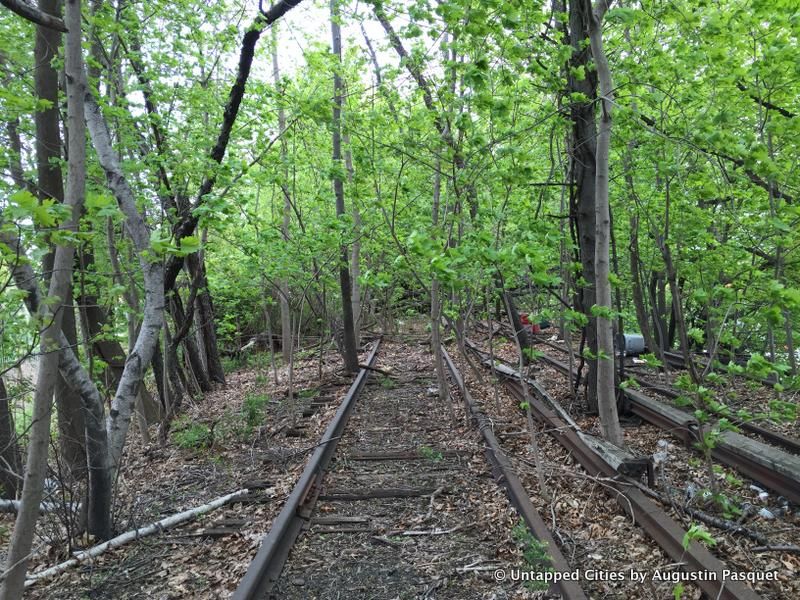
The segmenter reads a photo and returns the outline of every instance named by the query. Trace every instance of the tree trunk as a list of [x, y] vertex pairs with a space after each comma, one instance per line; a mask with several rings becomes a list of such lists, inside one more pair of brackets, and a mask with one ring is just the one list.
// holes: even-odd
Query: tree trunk
[[662, 353], [669, 350], [671, 346], [668, 342], [668, 335], [666, 317], [666, 285], [663, 272], [651, 272], [649, 291], [653, 328], [655, 332], [655, 342]]
[[21, 456], [12, 414], [6, 389], [3, 381], [0, 376], [0, 459], [2, 463], [0, 467], [0, 492], [3, 498], [16, 499], [19, 491], [22, 475]]
[[[45, 326], [40, 338], [40, 355], [36, 388], [34, 395], [32, 424], [30, 430], [22, 499], [8, 549], [7, 564], [7, 575], [0, 592], [1, 600], [15, 600], [21, 597], [42, 496], [47, 467], [52, 401], [58, 375], [59, 352], [55, 351], [61, 341], [61, 323], [72, 274], [74, 247], [59, 244], [56, 248], [47, 302], [41, 303], [39, 315]], [[85, 129], [83, 124], [82, 85], [81, 22], [80, 0], [66, 0], [65, 24], [70, 31], [66, 41], [65, 53], [68, 123], [70, 132], [67, 195], [67, 204], [71, 210], [71, 215], [62, 226], [62, 230], [77, 232], [78, 221], [85, 194]]]
[[603, 312], [597, 316], [597, 402], [603, 437], [621, 447], [624, 442], [617, 411], [614, 376], [614, 345], [613, 341], [612, 296], [610, 280], [610, 249], [611, 227], [608, 192], [609, 178], [609, 155], [613, 90], [610, 70], [603, 47], [602, 30], [603, 17], [608, 7], [607, 0], [597, 0], [590, 24], [590, 42], [599, 82], [601, 101], [601, 118], [597, 141], [595, 199], [596, 218], [595, 251], [595, 279], [596, 303]]
[[658, 242], [667, 270], [667, 276], [672, 298], [672, 307], [674, 322], [673, 328], [677, 328], [680, 345], [684, 360], [686, 366], [694, 383], [700, 383], [701, 379], [693, 360], [692, 359], [689, 345], [688, 332], [683, 310], [681, 290], [678, 281], [676, 268], [672, 259], [671, 252], [666, 237], [659, 238]]
[[647, 315], [647, 308], [645, 304], [641, 281], [641, 266], [638, 238], [638, 217], [635, 213], [630, 215], [630, 240], [629, 251], [631, 275], [631, 286], [632, 296], [638, 324], [649, 352], [658, 353]]
[[196, 303], [201, 322], [206, 354], [206, 362], [208, 370], [208, 376], [211, 381], [225, 385], [225, 375], [219, 351], [216, 333], [216, 325], [212, 299], [206, 274], [205, 264], [201, 255], [194, 253], [186, 257], [187, 264], [192, 279], [198, 286]]
[[[330, 0], [332, 51], [335, 57], [334, 78], [333, 133], [333, 151], [332, 155], [334, 166], [333, 184], [336, 201], [336, 215], [340, 218], [346, 214], [345, 210], [343, 180], [340, 170], [342, 161], [341, 142], [341, 115], [343, 100], [343, 88], [340, 72], [342, 67], [341, 56], [341, 31], [339, 23], [339, 15], [338, 0]], [[343, 238], [340, 247], [340, 254], [339, 275], [342, 300], [343, 332], [343, 357], [345, 370], [354, 373], [358, 371], [358, 358], [355, 335], [352, 301], [352, 289], [349, 265], [349, 251]]]
[[[197, 343], [196, 338], [187, 332], [174, 340], [173, 345], [183, 343], [183, 347], [191, 367], [194, 372], [201, 392], [207, 392], [212, 390], [212, 386], [200, 355]], [[187, 325], [186, 322], [194, 323], [194, 305], [196, 301], [196, 297], [192, 298], [190, 294], [191, 304], [187, 307], [188, 311], [184, 309], [183, 302], [177, 289], [173, 291], [170, 301], [170, 309], [177, 328], [182, 329]], [[177, 347], [172, 347], [173, 353], [177, 351]]]
[[[96, 297], [83, 290], [79, 300], [80, 311], [83, 315], [81, 321], [85, 329], [84, 336], [90, 344], [91, 352], [105, 363], [103, 382], [109, 396], [114, 397], [124, 369], [126, 353], [120, 342], [106, 331], [109, 321], [109, 316]], [[143, 387], [136, 410], [140, 413], [142, 434], [148, 444], [147, 425], [157, 423], [160, 418], [160, 407]], [[83, 250], [80, 254], [80, 264], [83, 271], [87, 271], [94, 262], [93, 252]], [[131, 317], [128, 324], [128, 343], [131, 347], [135, 343], [136, 335], [135, 319]], [[138, 313], [138, 298], [130, 298], [126, 293], [126, 302], [131, 301], [130, 310]]]
[[[34, 55], [34, 80], [35, 94], [39, 100], [46, 101], [46, 105], [34, 113], [36, 132], [36, 159], [40, 199], [51, 198], [61, 202], [64, 198], [61, 168], [55, 159], [61, 159], [61, 139], [59, 127], [58, 72], [51, 65], [61, 46], [61, 34], [53, 29], [41, 26], [36, 28]], [[38, 6], [42, 11], [53, 15], [57, 14], [61, 0], [39, 0]]]
[[[438, 280], [434, 273], [431, 284], [431, 304], [430, 308], [431, 328], [431, 342], [438, 387], [438, 394], [440, 402], [446, 402], [450, 411], [451, 423], [455, 420], [449, 400], [449, 388], [446, 378], [441, 343], [441, 300]], [[439, 218], [441, 191], [441, 175], [438, 161], [434, 176], [432, 211], [432, 225], [435, 233], [439, 225]]]
[[205, 339], [202, 328], [202, 321], [198, 310], [194, 310], [194, 331], [193, 335], [199, 360], [206, 378], [208, 378], [208, 372], [207, 353], [205, 345]]
[[497, 280], [498, 291], [501, 295], [509, 321], [514, 331], [515, 339], [519, 348], [521, 349], [522, 355], [521, 360], [524, 367], [530, 362], [526, 352], [530, 345], [528, 333], [522, 322], [512, 296], [510, 292], [506, 289], [503, 279], [500, 275]]
[[[57, 376], [55, 392], [59, 438], [59, 451], [71, 477], [77, 482], [86, 478], [86, 457], [84, 416], [82, 402], [80, 396], [59, 373]], [[72, 347], [77, 349], [77, 333], [73, 302], [72, 285], [70, 285], [65, 300], [61, 325], [62, 330], [68, 342]]]
[[785, 308], [782, 312], [784, 323], [784, 327], [786, 343], [786, 349], [788, 353], [788, 357], [790, 368], [790, 374], [795, 377], [798, 373], [797, 359], [794, 340], [792, 320], [790, 311]]
[[[280, 153], [282, 168], [280, 185], [283, 196], [282, 218], [281, 231], [284, 242], [288, 243], [292, 206], [291, 192], [288, 183], [288, 169], [287, 144], [282, 134], [286, 129], [286, 116], [282, 101], [279, 100], [278, 118], [280, 141]], [[291, 308], [289, 301], [289, 287], [286, 279], [282, 277], [279, 281], [279, 296], [281, 327], [282, 353], [284, 363], [288, 364], [292, 350]], [[273, 68], [273, 77], [275, 86], [282, 92], [280, 85], [280, 74], [278, 56], [278, 27], [274, 24], [272, 31], [273, 50], [272, 54]]]
[[[99, 536], [110, 527], [111, 487], [111, 480], [108, 462], [108, 452], [103, 401], [94, 382], [78, 360], [72, 348], [63, 333], [59, 333], [58, 343], [60, 347], [58, 369], [62, 376], [79, 394], [82, 399], [85, 418], [87, 449], [87, 459], [89, 471], [89, 532]], [[26, 292], [25, 303], [30, 314], [37, 314], [43, 305], [36, 277], [31, 266], [27, 263], [20, 262], [13, 268], [12, 273], [17, 287]], [[8, 246], [15, 254], [24, 255], [24, 251], [16, 238], [0, 233], [0, 241]]]
[[[36, 158], [38, 181], [38, 195], [40, 200], [53, 199], [63, 203], [64, 197], [62, 173], [59, 163], [62, 157], [62, 144], [59, 126], [58, 73], [52, 66], [52, 61], [61, 45], [61, 32], [39, 26], [36, 30], [34, 84], [37, 97], [49, 103], [46, 109], [35, 112], [36, 142]], [[85, 450], [83, 440], [83, 426], [80, 400], [61, 377], [57, 374], [56, 397], [60, 452], [72, 477], [79, 479], [85, 465]], [[64, 315], [62, 325], [68, 341], [74, 346], [77, 342], [74, 320], [74, 316]], [[51, 15], [57, 15], [61, 3], [57, 0], [42, 0], [39, 4], [40, 10]], [[49, 253], [46, 260], [45, 273], [48, 278], [51, 271], [53, 256]], [[70, 289], [66, 298], [72, 298]]]
[[[352, 209], [353, 227], [353, 241], [351, 255], [352, 283], [352, 308], [354, 320], [355, 347], [360, 347], [361, 307], [360, 267], [361, 243], [360, 239], [361, 231], [361, 215], [354, 196]], [[342, 136], [345, 145], [344, 156], [348, 177], [348, 183], [355, 197], [354, 178], [355, 174], [353, 164], [350, 137], [345, 131]]]
[[107, 126], [99, 107], [91, 94], [87, 94], [85, 115], [87, 124], [100, 164], [105, 172], [108, 185], [126, 218], [126, 227], [136, 249], [143, 274], [145, 293], [143, 319], [136, 341], [127, 358], [118, 388], [112, 403], [107, 426], [109, 442], [109, 455], [112, 470], [118, 469], [135, 402], [147, 368], [150, 362], [163, 320], [165, 302], [164, 293], [164, 269], [160, 260], [152, 261], [151, 254], [150, 235], [143, 218], [138, 211], [135, 197], [119, 165], [119, 159], [113, 148]]
[[[567, 68], [568, 92], [582, 94], [587, 101], [570, 103], [570, 113], [572, 125], [571, 147], [569, 153], [572, 157], [574, 194], [570, 202], [577, 230], [583, 282], [579, 291], [580, 307], [575, 307], [587, 316], [588, 324], [585, 329], [586, 344], [593, 356], [597, 354], [597, 330], [596, 319], [590, 310], [595, 303], [595, 242], [596, 220], [595, 205], [596, 165], [596, 121], [594, 101], [596, 97], [597, 75], [590, 62], [591, 56], [585, 40], [592, 18], [590, 0], [571, 0], [569, 14], [569, 39], [574, 51]], [[591, 411], [597, 411], [597, 361], [591, 358], [588, 362], [587, 385], [587, 405]], [[577, 68], [586, 73], [580, 80], [575, 74]]]

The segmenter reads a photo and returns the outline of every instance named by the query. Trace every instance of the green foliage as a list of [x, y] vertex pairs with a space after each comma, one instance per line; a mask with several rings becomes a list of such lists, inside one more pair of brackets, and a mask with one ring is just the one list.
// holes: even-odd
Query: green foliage
[[692, 523], [683, 538], [682, 543], [684, 550], [688, 550], [692, 541], [696, 541], [701, 542], [709, 546], [713, 546], [716, 545], [716, 541], [702, 526], [695, 523]]
[[196, 450], [208, 448], [213, 440], [211, 429], [206, 425], [202, 423], [193, 423], [182, 417], [174, 425], [172, 433], [172, 438], [174, 443], [181, 448]]
[[421, 456], [435, 463], [439, 462], [443, 460], [443, 456], [442, 452], [425, 445], [424, 445], [419, 448], [419, 452]]
[[640, 355], [640, 358], [645, 361], [647, 367], [655, 369], [663, 366], [663, 362], [656, 357], [654, 353], [647, 353]]
[[230, 356], [223, 356], [221, 360], [224, 372], [227, 374], [246, 368], [251, 365], [252, 355], [244, 353]]
[[673, 596], [674, 600], [680, 600], [683, 596], [685, 590], [685, 586], [682, 582], [678, 582], [673, 589]]
[[[718, 360], [749, 354], [746, 366], [716, 363], [701, 382], [680, 376], [681, 402], [712, 428], [699, 446], [708, 455], [721, 434], [741, 419], [797, 420], [797, 407], [788, 394], [800, 386], [790, 353], [800, 337], [800, 210], [795, 193], [800, 187], [800, 118], [794, 116], [800, 86], [796, 7], [788, 2], [675, 2], [611, 7], [602, 29], [616, 86], [609, 188], [617, 264], [610, 278], [622, 307], [566, 308], [581, 287], [595, 286], [580, 264], [580, 236], [573, 220], [580, 183], [565, 177], [576, 151], [562, 143], [572, 133], [571, 110], [599, 109], [595, 94], [568, 88], [568, 78], [589, 85], [597, 75], [559, 35], [570, 15], [553, 12], [549, 4], [410, 2], [401, 18], [387, 9], [409, 56], [381, 69], [381, 85], [374, 84], [368, 50], [350, 43], [337, 70], [347, 85], [343, 121], [349, 161], [333, 161], [330, 150], [332, 57], [326, 39], [309, 39], [299, 57], [284, 65], [285, 32], [276, 33], [282, 79], [273, 83], [269, 69], [253, 69], [222, 161], [210, 160], [237, 63], [242, 35], [252, 27], [234, 2], [129, 4], [117, 11], [107, 3], [84, 15], [103, 48], [124, 48], [119, 63], [90, 85], [112, 127], [113, 140], [151, 236], [148, 261], [203, 254], [221, 346], [237, 351], [249, 335], [279, 329], [279, 290], [286, 288], [295, 333], [331, 338], [331, 326], [315, 319], [340, 311], [339, 256], [360, 242], [362, 294], [380, 316], [428, 314], [431, 285], [437, 281], [445, 315], [451, 319], [481, 310], [479, 298], [494, 295], [499, 281], [533, 309], [575, 331], [588, 325], [590, 316], [636, 322], [629, 292], [634, 282], [643, 283], [647, 317], [661, 300], [669, 310], [673, 292], [655, 289], [667, 277], [662, 242], [671, 249], [691, 345], [716, 351]], [[36, 346], [41, 323], [27, 314], [10, 275], [16, 261], [29, 262], [37, 273], [53, 243], [72, 243], [94, 261], [76, 274], [75, 285], [110, 316], [98, 338], [127, 344], [128, 321], [141, 322], [143, 280], [139, 261], [96, 156], [89, 150], [86, 205], [76, 234], [59, 229], [69, 211], [51, 198], [36, 198], [35, 116], [52, 104], [34, 95], [33, 26], [7, 11], [0, 11], [0, 112], [8, 138], [16, 126], [22, 152], [7, 143], [0, 148], [0, 229], [21, 237], [26, 249], [20, 256], [0, 244], [0, 373]], [[774, 401], [760, 414], [735, 413], [720, 393], [728, 377], [774, 378]], [[173, 232], [185, 206], [190, 206], [199, 227], [179, 241]], [[347, 215], [335, 216], [330, 178], [344, 178]], [[223, 358], [226, 373], [250, 364], [267, 365], [264, 355]], [[369, 17], [370, 4], [343, 11], [342, 22]], [[264, 417], [256, 401], [240, 415], [250, 427]], [[430, 88], [421, 91], [405, 68], [410, 64], [424, 73]], [[272, 48], [265, 34], [256, 50], [256, 64], [263, 64]], [[633, 235], [638, 239], [639, 271], [630, 270]], [[184, 301], [188, 298], [189, 280], [182, 272], [176, 286]], [[439, 173], [438, 213], [433, 216], [434, 174]], [[653, 353], [642, 357], [652, 369], [663, 366]], [[103, 362], [93, 358], [94, 376], [100, 381]], [[51, 167], [66, 173], [61, 151]], [[277, 140], [279, 110], [288, 124]], [[612, 358], [585, 348], [588, 360]], [[198, 201], [203, 182], [215, 183]], [[153, 107], [141, 105], [145, 87]], [[379, 383], [390, 390], [395, 383], [384, 376]], [[86, 51], [87, 63], [98, 68], [93, 54]], [[11, 176], [20, 165], [23, 183]], [[62, 70], [60, 50], [52, 64]], [[63, 93], [53, 106], [63, 111]]]
[[591, 314], [596, 317], [603, 318], [607, 320], [613, 320], [615, 317], [615, 312], [611, 308], [594, 304], [591, 308]]
[[[530, 531], [524, 521], [520, 520], [520, 522], [513, 528], [512, 533], [513, 538], [521, 548], [523, 553], [523, 558], [527, 567], [538, 572], [553, 572], [552, 559], [547, 550], [547, 544], [537, 539]], [[544, 582], [535, 581], [525, 584], [533, 590], [543, 590], [549, 586]]]
[[530, 361], [534, 361], [546, 355], [545, 353], [531, 347], [526, 347], [522, 349], [524, 354]]
[[629, 378], [624, 381], [620, 383], [620, 388], [625, 389], [631, 388], [632, 389], [640, 389], [641, 387], [639, 383], [633, 378]]
[[242, 415], [247, 426], [252, 428], [262, 424], [264, 416], [264, 410], [270, 400], [269, 396], [264, 394], [248, 393], [244, 399], [242, 407]]

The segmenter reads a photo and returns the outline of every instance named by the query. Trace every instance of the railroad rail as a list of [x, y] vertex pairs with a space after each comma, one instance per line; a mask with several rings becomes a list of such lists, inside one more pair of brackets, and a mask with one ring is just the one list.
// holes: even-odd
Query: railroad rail
[[[277, 580], [291, 549], [305, 522], [304, 516], [319, 494], [321, 478], [335, 452], [338, 442], [350, 416], [359, 393], [363, 388], [370, 373], [369, 369], [361, 368], [333, 419], [329, 425], [280, 513], [276, 518], [233, 596], [233, 600], [252, 600], [264, 598]], [[381, 342], [380, 337], [375, 343], [366, 360], [366, 366], [373, 367]]]
[[[667, 351], [663, 353], [665, 359], [672, 367], [680, 369], [686, 369], [686, 362], [683, 355], [676, 352]], [[745, 378], [759, 383], [764, 386], [771, 387], [775, 385], [778, 381], [777, 377], [774, 373], [766, 377], [760, 377], [746, 373], [740, 375]], [[705, 369], [708, 367], [708, 359], [703, 356], [694, 355], [692, 359], [700, 368]]]
[[[757, 435], [774, 445], [796, 454], [800, 454], [800, 439], [795, 438], [767, 428], [752, 422], [739, 419], [734, 416], [729, 416], [728, 419], [743, 430]], [[651, 390], [670, 399], [676, 399], [682, 394], [674, 389], [654, 384], [640, 377], [633, 376], [632, 379], [643, 388]], [[545, 355], [542, 359], [566, 374], [566, 365]], [[563, 353], [568, 352], [565, 348], [548, 340], [539, 339], [535, 340]]]
[[[713, 458], [773, 490], [796, 504], [800, 504], [800, 457], [775, 447], [731, 431], [723, 431], [712, 452]], [[623, 392], [631, 412], [641, 418], [680, 439], [687, 445], [692, 446], [698, 441], [701, 432], [700, 425], [694, 416], [677, 408], [658, 401], [637, 390], [625, 388]], [[574, 377], [575, 372], [570, 370], [568, 365], [547, 355], [538, 358], [563, 373]], [[485, 356], [474, 344], [469, 344], [471, 350]]]
[[[480, 409], [466, 386], [463, 378], [446, 349], [442, 346], [444, 360], [452, 378], [460, 392], [468, 410], [472, 418], [477, 425], [487, 445], [486, 455], [493, 468], [496, 480], [505, 487], [508, 497], [533, 534], [542, 542], [546, 544], [553, 568], [560, 572], [567, 572], [571, 570], [568, 562], [561, 552], [544, 520], [533, 505], [528, 494], [493, 432], [493, 426], [486, 414]], [[556, 586], [556, 590], [564, 600], [577, 600], [586, 598], [585, 594], [578, 584], [572, 581], [561, 581]]]
[[[287, 598], [326, 597], [339, 592], [342, 580], [356, 585], [341, 588], [350, 597], [360, 597], [358, 585], [368, 585], [370, 579], [354, 573], [390, 566], [392, 582], [385, 593], [395, 594], [397, 589], [413, 588], [420, 574], [408, 553], [418, 556], [444, 548], [451, 564], [470, 552], [496, 562], [498, 543], [487, 538], [480, 506], [472, 504], [472, 497], [503, 491], [530, 532], [546, 546], [546, 560], [555, 572], [573, 572], [493, 433], [491, 423], [472, 398], [451, 358], [446, 354], [448, 369], [480, 434], [461, 451], [449, 448], [435, 451], [442, 431], [451, 428], [447, 421], [432, 427], [429, 401], [424, 376], [395, 374], [399, 388], [387, 387], [384, 380], [359, 399], [379, 348], [375, 346], [325, 433], [233, 596], [234, 600], [251, 600], [276, 597]], [[549, 592], [565, 600], [587, 600], [587, 595], [576, 581], [562, 580], [549, 584]], [[444, 581], [451, 580], [445, 597], [465, 597], [475, 591], [464, 576], [453, 584], [453, 564], [444, 567]], [[462, 455], [485, 456], [495, 480], [474, 473], [475, 460], [461, 461]], [[462, 510], [434, 512], [434, 498], [448, 496]], [[433, 521], [442, 528], [405, 531], [394, 527]], [[518, 586], [513, 580], [501, 584], [484, 578], [484, 586]], [[371, 597], [384, 597], [380, 590], [369, 587]], [[384, 431], [401, 430], [391, 440]], [[415, 540], [408, 550], [400, 540]], [[352, 554], [354, 546], [360, 548], [360, 558]], [[403, 469], [393, 467], [400, 462], [409, 465]], [[509, 539], [505, 532], [496, 539]], [[495, 526], [505, 529], [505, 520]], [[407, 416], [419, 418], [409, 423]]]
[[[552, 436], [564, 447], [569, 450], [590, 476], [603, 476], [613, 489], [602, 488], [614, 496], [621, 506], [667, 554], [689, 572], [717, 574], [715, 578], [699, 578], [694, 583], [711, 598], [726, 600], [755, 600], [761, 597], [737, 581], [725, 581], [723, 574], [728, 568], [704, 547], [693, 541], [687, 550], [682, 546], [686, 531], [650, 499], [627, 478], [618, 472], [579, 436], [573, 425], [564, 420], [549, 406], [559, 406], [535, 381], [526, 380], [535, 393], [525, 399], [519, 373], [515, 378], [502, 375], [508, 371], [504, 369], [500, 374], [504, 379], [504, 383], [511, 394], [520, 401], [527, 400], [534, 416], [545, 425], [548, 434]], [[477, 352], [483, 365], [491, 369], [491, 362], [482, 352]]]

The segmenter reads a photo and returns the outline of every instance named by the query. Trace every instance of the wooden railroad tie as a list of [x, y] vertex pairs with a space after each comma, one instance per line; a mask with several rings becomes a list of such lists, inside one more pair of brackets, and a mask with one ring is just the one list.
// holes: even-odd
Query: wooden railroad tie
[[441, 488], [429, 487], [427, 488], [388, 488], [366, 489], [355, 489], [333, 490], [319, 496], [319, 500], [328, 501], [353, 501], [374, 499], [381, 498], [396, 498], [429, 496]]

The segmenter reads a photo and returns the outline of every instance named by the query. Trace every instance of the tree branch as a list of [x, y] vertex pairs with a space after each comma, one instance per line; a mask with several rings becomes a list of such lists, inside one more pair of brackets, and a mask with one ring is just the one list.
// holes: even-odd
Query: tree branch
[[[783, 199], [789, 204], [793, 204], [795, 201], [794, 197], [783, 191], [777, 184], [769, 182], [765, 180], [751, 169], [745, 167], [745, 161], [734, 157], [720, 151], [708, 148], [692, 143], [691, 145], [697, 150], [707, 155], [722, 159], [743, 170], [748, 179], [754, 184], [769, 192], [771, 191], [774, 197]], [[638, 114], [639, 119], [654, 131], [661, 135], [670, 139], [676, 139], [669, 134], [661, 130], [658, 126], [655, 120], [642, 114]]]
[[48, 14], [35, 7], [28, 4], [22, 0], [0, 0], [0, 4], [4, 6], [16, 14], [31, 22], [41, 26], [56, 30], [62, 32], [68, 31], [62, 19]]
[[744, 92], [753, 100], [758, 104], [767, 109], [775, 111], [787, 118], [793, 118], [797, 116], [797, 114], [776, 105], [768, 101], [749, 91], [747, 87], [741, 82], [737, 82], [736, 86], [740, 91]]
[[[236, 79], [229, 93], [223, 116], [223, 120], [217, 140], [209, 155], [211, 161], [220, 165], [223, 160], [245, 91], [254, 56], [255, 47], [263, 31], [270, 25], [300, 3], [303, 0], [281, 0], [264, 12], [259, 5], [261, 13], [252, 26], [246, 31], [242, 41]], [[202, 183], [189, 214], [184, 214], [173, 230], [176, 242], [193, 233], [199, 220], [194, 211], [211, 191], [216, 183], [216, 174], [212, 172]], [[164, 277], [164, 291], [171, 291], [184, 262], [184, 257], [178, 257], [173, 255], [167, 264]]]

